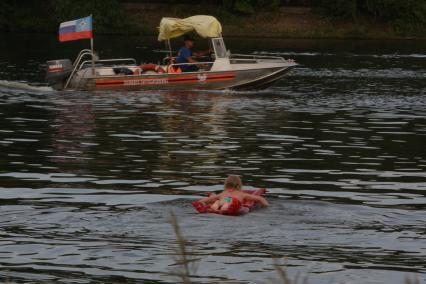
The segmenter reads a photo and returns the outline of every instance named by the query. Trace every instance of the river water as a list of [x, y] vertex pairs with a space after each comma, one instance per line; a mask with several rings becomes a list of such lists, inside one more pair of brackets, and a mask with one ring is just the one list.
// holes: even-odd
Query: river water
[[[198, 261], [194, 283], [272, 283], [276, 276], [273, 264], [277, 258], [292, 278], [299, 273], [308, 277], [311, 283], [403, 283], [406, 276], [426, 282], [426, 41], [348, 41], [231, 39], [227, 42], [232, 51], [280, 55], [297, 60], [300, 66], [274, 87], [260, 92], [103, 92], [55, 92], [48, 88], [27, 85], [41, 81], [40, 65], [48, 59], [74, 57], [85, 42], [58, 45], [54, 35], [1, 35], [0, 47], [0, 280], [22, 283], [177, 283], [170, 273], [177, 269], [175, 252], [176, 238], [169, 223], [171, 211], [177, 216], [181, 229]], [[219, 191], [227, 174], [240, 174], [247, 188], [267, 187], [271, 207], [242, 217], [197, 215], [190, 203], [210, 191]], [[162, 54], [150, 52], [161, 47], [151, 38], [106, 37], [95, 39], [102, 56], [135, 57], [140, 61], [158, 60]]]

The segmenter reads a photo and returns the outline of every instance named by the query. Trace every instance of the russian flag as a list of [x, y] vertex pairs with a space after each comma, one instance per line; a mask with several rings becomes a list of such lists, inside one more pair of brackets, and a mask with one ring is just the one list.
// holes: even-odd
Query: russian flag
[[71, 21], [68, 21], [60, 24], [59, 31], [59, 41], [61, 42], [77, 40], [82, 39], [88, 39], [93, 38], [92, 25], [92, 16], [87, 17]]

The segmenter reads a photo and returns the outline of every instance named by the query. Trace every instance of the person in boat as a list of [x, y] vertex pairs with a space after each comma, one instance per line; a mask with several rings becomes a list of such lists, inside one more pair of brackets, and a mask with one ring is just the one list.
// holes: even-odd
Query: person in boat
[[206, 205], [211, 204], [210, 207], [213, 210], [223, 212], [238, 211], [242, 204], [246, 201], [252, 201], [260, 203], [262, 206], [266, 207], [270, 206], [267, 200], [261, 196], [249, 194], [242, 191], [242, 183], [240, 177], [236, 175], [230, 175], [225, 181], [224, 187], [224, 191], [217, 195], [211, 195], [211, 196], [201, 200], [200, 202]]
[[[195, 60], [194, 57], [199, 57], [204, 56], [211, 53], [212, 52], [211, 48], [205, 51], [197, 52], [196, 53], [192, 51], [195, 45], [194, 39], [190, 36], [185, 34], [184, 39], [184, 44], [180, 49], [176, 58], [176, 63], [180, 64], [185, 63], [199, 63], [199, 61]], [[193, 72], [197, 71], [201, 68], [206, 68], [205, 64], [200, 63], [200, 64], [183, 65], [179, 65], [182, 71], [185, 72]]]

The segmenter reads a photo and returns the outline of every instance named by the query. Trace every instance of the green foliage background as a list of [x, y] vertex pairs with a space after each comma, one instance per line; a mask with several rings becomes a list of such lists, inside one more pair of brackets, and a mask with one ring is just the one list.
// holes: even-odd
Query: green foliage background
[[125, 32], [130, 33], [136, 31], [136, 26], [133, 17], [127, 14], [122, 3], [116, 0], [47, 0], [43, 1], [27, 0], [0, 0], [0, 30], [5, 31], [37, 32], [56, 31], [60, 22], [83, 17], [93, 14], [95, 24], [94, 26], [95, 32], [102, 33], [121, 33]]
[[195, 1], [183, 0], [72, 0], [0, 0], [0, 31], [15, 32], [55, 32], [60, 22], [93, 14], [95, 23], [94, 27], [96, 33], [141, 33], [145, 32], [141, 24], [144, 19], [139, 19], [125, 10], [124, 3], [128, 2], [147, 3], [162, 3], [172, 5], [176, 4], [201, 5], [206, 4], [215, 6], [216, 14], [231, 15], [225, 18], [239, 19], [250, 16], [262, 11], [272, 12], [277, 8], [283, 5], [304, 6], [311, 6], [326, 18], [358, 22], [371, 21], [386, 23], [395, 31], [402, 34], [423, 31], [426, 27], [426, 0], [199, 0]]
[[396, 31], [405, 32], [420, 30], [426, 26], [426, 0], [321, 0], [320, 7], [325, 14], [332, 17], [343, 19], [356, 20], [368, 18], [372, 18], [376, 21], [379, 21], [391, 24]]

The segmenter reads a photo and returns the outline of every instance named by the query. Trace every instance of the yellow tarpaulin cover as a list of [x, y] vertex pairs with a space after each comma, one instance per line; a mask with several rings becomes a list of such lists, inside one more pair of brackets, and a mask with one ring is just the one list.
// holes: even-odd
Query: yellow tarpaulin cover
[[189, 32], [194, 31], [199, 35], [204, 38], [211, 37], [221, 37], [222, 29], [220, 22], [213, 16], [199, 15], [198, 16], [194, 16], [183, 19], [174, 18], [170, 18], [166, 17], [161, 20], [159, 28], [159, 33], [158, 40], [161, 41], [181, 36]]

